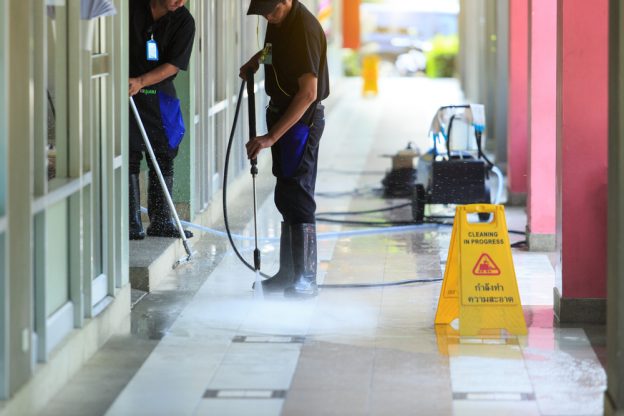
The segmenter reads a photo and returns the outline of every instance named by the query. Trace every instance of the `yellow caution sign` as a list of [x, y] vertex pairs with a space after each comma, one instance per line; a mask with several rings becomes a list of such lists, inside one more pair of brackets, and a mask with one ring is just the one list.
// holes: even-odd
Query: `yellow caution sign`
[[377, 95], [378, 91], [379, 63], [379, 57], [376, 55], [370, 55], [363, 57], [362, 62], [363, 93], [364, 96], [370, 93]]
[[[461, 336], [478, 335], [505, 328], [510, 334], [523, 335], [527, 333], [516, 279], [503, 206], [497, 205], [476, 204], [457, 207], [444, 277], [434, 324], [449, 324], [459, 317], [459, 332]], [[492, 213], [492, 221], [485, 223], [474, 223], [467, 221], [470, 213]]]

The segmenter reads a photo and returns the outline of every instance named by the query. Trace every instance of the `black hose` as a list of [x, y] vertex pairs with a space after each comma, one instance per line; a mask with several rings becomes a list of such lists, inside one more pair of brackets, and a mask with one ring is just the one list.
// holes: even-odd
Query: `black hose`
[[[238, 250], [233, 240], [229, 226], [229, 222], [227, 210], [227, 181], [228, 177], [230, 153], [236, 128], [245, 85], [244, 79], [241, 84], [236, 107], [234, 119], [231, 130], [228, 142], [225, 159], [224, 167], [223, 190], [223, 204], [224, 222], [229, 241], [235, 253], [242, 263], [256, 273], [256, 268], [247, 262], [242, 256]], [[268, 279], [270, 276], [260, 272], [260, 275]]]
[[326, 215], [354, 215], [374, 213], [385, 212], [394, 210], [410, 206], [413, 204], [410, 202], [394, 206], [383, 208], [374, 209], [358, 211], [354, 211], [332, 212], [320, 212], [315, 215], [321, 216]]
[[405, 280], [393, 282], [375, 283], [364, 283], [360, 284], [356, 283], [350, 284], [327, 284], [319, 285], [320, 288], [369, 288], [384, 287], [405, 285], [409, 284], [422, 283], [432, 283], [439, 282], [443, 280], [442, 278], [435, 278], [433, 279], [421, 279]]

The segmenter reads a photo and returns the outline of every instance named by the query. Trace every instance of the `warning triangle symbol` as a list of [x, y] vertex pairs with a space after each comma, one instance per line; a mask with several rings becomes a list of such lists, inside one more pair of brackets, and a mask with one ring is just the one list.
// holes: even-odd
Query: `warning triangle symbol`
[[487, 253], [483, 253], [479, 258], [474, 267], [472, 271], [473, 275], [478, 276], [495, 276], [500, 275], [501, 272], [497, 265]]

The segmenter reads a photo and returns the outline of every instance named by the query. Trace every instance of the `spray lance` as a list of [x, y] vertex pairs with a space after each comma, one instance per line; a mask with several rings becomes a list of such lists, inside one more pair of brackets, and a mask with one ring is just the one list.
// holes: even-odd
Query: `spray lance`
[[270, 278], [270, 276], [260, 272], [261, 262], [261, 253], [258, 247], [257, 214], [256, 181], [256, 175], [258, 174], [257, 159], [255, 158], [250, 161], [251, 165], [250, 172], [252, 176], [253, 194], [254, 234], [254, 240], [255, 244], [254, 253], [254, 265], [249, 264], [242, 256], [235, 244], [230, 230], [228, 217], [227, 204], [227, 187], [230, 155], [237, 123], [246, 82], [247, 83], [249, 121], [249, 137], [251, 141], [256, 135], [255, 98], [254, 72], [251, 70], [246, 73], [246, 80], [242, 81], [238, 97], [234, 118], [226, 151], [223, 180], [223, 198], [222, 202], [226, 232], [231, 245], [235, 253], [244, 265], [256, 273], [255, 294], [262, 295], [262, 287], [260, 277]]
[[[261, 255], [258, 246], [257, 213], [256, 184], [256, 175], [258, 174], [257, 161], [257, 157], [250, 160], [251, 165], [250, 172], [252, 176], [253, 194], [254, 233], [255, 248], [254, 251], [254, 269], [256, 273], [256, 286], [260, 288], [259, 275], [261, 260]], [[247, 71], [246, 77], [247, 83], [248, 105], [249, 138], [251, 140], [256, 137], [256, 122], [255, 99], [255, 92], [254, 73], [251, 69]]]

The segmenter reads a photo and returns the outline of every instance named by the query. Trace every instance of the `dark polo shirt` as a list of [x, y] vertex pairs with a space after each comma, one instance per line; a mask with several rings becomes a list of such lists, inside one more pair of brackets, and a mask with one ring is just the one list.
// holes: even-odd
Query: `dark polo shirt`
[[[297, 0], [293, 0], [293, 7], [281, 25], [268, 24], [265, 42], [272, 44], [272, 66], [265, 63], [265, 88], [267, 93], [271, 98], [272, 103], [282, 109], [286, 108], [298, 90], [298, 80], [303, 74], [310, 73], [314, 74], [318, 79], [317, 92], [317, 102], [329, 96], [329, 80], [326, 54], [327, 50], [327, 42], [323, 29], [314, 15], [302, 4]], [[283, 89], [290, 97], [284, 94]], [[309, 117], [308, 113], [303, 118]]]
[[[168, 63], [177, 67], [181, 70], [187, 70], [193, 45], [195, 30], [195, 24], [194, 19], [186, 7], [181, 7], [174, 12], [170, 12], [155, 22], [152, 17], [150, 6], [150, 0], [130, 0], [129, 61], [129, 77], [137, 77], [150, 71], [163, 64]], [[159, 53], [159, 61], [147, 61], [146, 43], [153, 37], [157, 44]], [[174, 79], [175, 75], [163, 81], [164, 83]]]
[[[157, 21], [153, 20], [150, 7], [150, 0], [130, 0], [129, 41], [129, 77], [138, 77], [166, 63], [172, 64], [181, 70], [187, 70], [194, 41], [195, 23], [189, 11], [184, 7], [168, 13]], [[179, 103], [173, 82], [175, 74], [157, 84], [147, 86], [134, 96], [134, 100], [151, 143], [157, 155], [173, 158], [177, 153], [177, 147], [181, 138], [179, 134], [183, 127]], [[133, 114], [131, 112], [129, 125], [130, 147], [131, 152], [138, 152], [144, 150], [142, 137]], [[157, 44], [159, 56], [157, 61], [148, 61], [146, 46], [152, 35]]]

